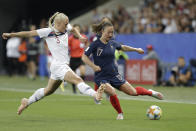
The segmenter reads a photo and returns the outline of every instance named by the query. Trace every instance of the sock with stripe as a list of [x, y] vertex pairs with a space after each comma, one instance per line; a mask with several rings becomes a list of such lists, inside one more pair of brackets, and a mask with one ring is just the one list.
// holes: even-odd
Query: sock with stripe
[[81, 93], [91, 96], [95, 96], [96, 92], [97, 91], [95, 91], [89, 86], [87, 84], [83, 82], [82, 82], [78, 84], [77, 83], [77, 87]]
[[29, 97], [28, 101], [28, 105], [29, 105], [37, 101], [38, 101], [44, 97], [44, 88], [39, 88], [41, 89], [36, 90], [33, 95]]
[[119, 100], [117, 96], [118, 95], [113, 95], [115, 96], [110, 96], [110, 102], [115, 110], [119, 113], [117, 114], [122, 113], [123, 113], [121, 108]]
[[150, 91], [142, 87], [136, 87], [135, 90], [136, 88], [137, 95], [147, 95], [152, 96], [152, 91]]

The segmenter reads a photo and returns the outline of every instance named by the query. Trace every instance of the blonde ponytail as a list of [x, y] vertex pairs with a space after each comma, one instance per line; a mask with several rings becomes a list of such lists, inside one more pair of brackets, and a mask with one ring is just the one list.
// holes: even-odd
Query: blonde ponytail
[[54, 20], [54, 19], [59, 13], [60, 12], [56, 12], [54, 15], [49, 18], [48, 24], [50, 28], [52, 28], [52, 24]]

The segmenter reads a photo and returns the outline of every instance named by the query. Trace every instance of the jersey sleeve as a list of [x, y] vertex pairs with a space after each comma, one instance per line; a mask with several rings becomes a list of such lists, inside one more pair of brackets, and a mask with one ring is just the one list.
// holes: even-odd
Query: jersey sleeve
[[93, 43], [95, 42], [91, 43], [89, 47], [86, 48], [85, 53], [86, 56], [89, 56], [94, 52], [95, 48], [95, 43]]
[[87, 41], [83, 44], [85, 44], [86, 47], [87, 45], [89, 41], [88, 41], [88, 37], [86, 35], [82, 34], [81, 34], [83, 37], [87, 39]]
[[73, 27], [72, 26], [71, 24], [68, 24], [66, 29], [69, 33], [71, 31]]
[[40, 38], [47, 37], [48, 35], [51, 31], [51, 29], [49, 28], [44, 28], [36, 30]]
[[114, 44], [117, 50], [121, 50], [122, 46], [122, 43], [115, 41], [113, 41]]

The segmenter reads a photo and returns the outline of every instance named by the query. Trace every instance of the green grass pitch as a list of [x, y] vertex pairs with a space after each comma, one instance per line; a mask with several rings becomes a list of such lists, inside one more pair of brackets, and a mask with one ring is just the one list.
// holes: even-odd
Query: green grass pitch
[[[117, 114], [110, 104], [108, 100], [104, 99], [101, 105], [96, 105], [91, 97], [80, 95], [73, 95], [70, 86], [66, 87], [63, 93], [59, 88], [54, 95], [49, 96], [38, 102], [33, 104], [23, 112], [20, 117], [16, 114], [21, 98], [28, 97], [37, 89], [43, 87], [47, 84], [47, 80], [41, 81], [40, 80], [32, 81], [24, 77], [15, 77], [11, 78], [3, 76], [0, 76], [0, 131], [196, 131], [196, 87], [192, 88], [174, 87], [156, 87], [144, 86], [147, 88], [151, 88], [163, 92], [166, 99], [161, 102], [153, 98], [140, 96], [136, 97], [128, 96], [118, 92], [120, 101], [124, 114], [124, 120], [116, 120]], [[160, 106], [163, 111], [163, 117], [159, 120], [149, 120], [146, 116], [146, 111], [149, 106], [154, 104]], [[93, 82], [88, 84], [93, 85]]]

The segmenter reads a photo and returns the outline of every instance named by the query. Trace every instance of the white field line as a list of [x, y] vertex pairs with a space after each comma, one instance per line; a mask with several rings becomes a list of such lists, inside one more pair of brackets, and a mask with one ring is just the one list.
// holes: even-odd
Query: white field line
[[[138, 97], [126, 96], [118, 95], [120, 99], [128, 100], [132, 100], [147, 101], [159, 102], [174, 103], [192, 104], [196, 104], [196, 102], [192, 102], [187, 100], [183, 101], [184, 100], [160, 100], [162, 101], [158, 100], [154, 99], [155, 98], [149, 99], [150, 98], [146, 99], [145, 97]], [[2, 91], [6, 91], [21, 92], [33, 93], [36, 89], [34, 90], [30, 89], [26, 89], [10, 88], [0, 88], [0, 92], [2, 89]], [[80, 96], [89, 97], [85, 95], [84, 95], [77, 93], [79, 94], [71, 94], [73, 93], [69, 90], [65, 90], [65, 92], [62, 92], [58, 90], [54, 93], [60, 95], [75, 96]], [[5, 101], [19, 101], [16, 99], [3, 99], [5, 100], [0, 100], [0, 102]], [[66, 99], [66, 101], [71, 100], [77, 100], [82, 101], [87, 99], [83, 99], [79, 98], [81, 99]], [[54, 101], [56, 101], [55, 99]]]

